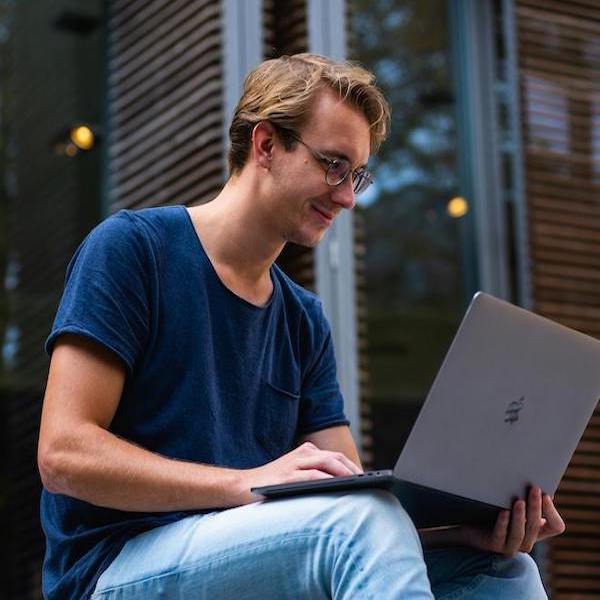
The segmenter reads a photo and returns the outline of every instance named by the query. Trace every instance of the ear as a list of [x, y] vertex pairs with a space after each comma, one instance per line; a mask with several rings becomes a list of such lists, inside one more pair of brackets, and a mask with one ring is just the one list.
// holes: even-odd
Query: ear
[[253, 154], [260, 167], [270, 170], [273, 157], [273, 151], [275, 144], [275, 139], [276, 133], [275, 129], [271, 123], [267, 121], [260, 121], [254, 128], [252, 134], [252, 148]]

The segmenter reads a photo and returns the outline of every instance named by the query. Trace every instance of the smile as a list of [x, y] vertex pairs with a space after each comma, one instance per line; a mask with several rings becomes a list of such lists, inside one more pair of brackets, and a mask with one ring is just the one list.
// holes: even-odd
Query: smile
[[325, 211], [314, 206], [312, 206], [312, 207], [316, 213], [320, 218], [326, 225], [330, 225], [333, 221], [334, 215]]

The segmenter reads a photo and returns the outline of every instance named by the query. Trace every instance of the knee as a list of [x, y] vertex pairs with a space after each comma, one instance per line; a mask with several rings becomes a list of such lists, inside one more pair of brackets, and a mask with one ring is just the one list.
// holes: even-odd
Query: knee
[[428, 597], [429, 583], [419, 538], [415, 528], [403, 507], [391, 493], [378, 490], [357, 491], [350, 493], [329, 494], [319, 497], [307, 498], [307, 506], [317, 508], [311, 511], [310, 524], [318, 532], [317, 541], [311, 548], [312, 564], [322, 569], [322, 577], [329, 581], [333, 597], [356, 598], [402, 597], [409, 596]]
[[380, 539], [390, 537], [409, 543], [420, 546], [419, 536], [413, 523], [408, 514], [393, 494], [383, 490], [366, 490], [340, 495], [332, 506], [331, 516], [336, 526], [343, 529], [351, 535], [366, 535], [376, 537]]
[[519, 590], [518, 597], [528, 600], [542, 600], [547, 598], [547, 596], [540, 574], [537, 564], [529, 554], [519, 553], [516, 557], [509, 559], [502, 559], [506, 562], [503, 567], [506, 572], [505, 576], [511, 579], [515, 588]]

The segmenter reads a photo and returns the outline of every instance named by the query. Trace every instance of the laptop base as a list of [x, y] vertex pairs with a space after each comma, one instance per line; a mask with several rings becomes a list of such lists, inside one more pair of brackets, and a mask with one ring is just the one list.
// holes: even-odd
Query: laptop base
[[328, 478], [324, 479], [252, 488], [252, 492], [259, 494], [268, 499], [282, 498], [319, 493], [349, 492], [359, 489], [386, 489], [397, 497], [417, 528], [424, 528], [468, 524], [493, 527], [502, 508], [416, 484], [396, 478], [391, 470], [366, 472], [360, 475]]

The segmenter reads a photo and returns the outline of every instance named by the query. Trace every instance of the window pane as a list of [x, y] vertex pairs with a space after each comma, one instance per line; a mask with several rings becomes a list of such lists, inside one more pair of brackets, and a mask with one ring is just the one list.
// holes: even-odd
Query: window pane
[[374, 72], [392, 107], [392, 129], [390, 138], [373, 161], [376, 182], [359, 200], [358, 208], [365, 221], [370, 381], [373, 414], [375, 465], [380, 467], [392, 466], [448, 348], [464, 310], [471, 280], [465, 276], [470, 266], [466, 263], [468, 203], [458, 195], [457, 155], [455, 105], [451, 69], [446, 3], [441, 0], [358, 0], [353, 3], [352, 21], [354, 57]]

